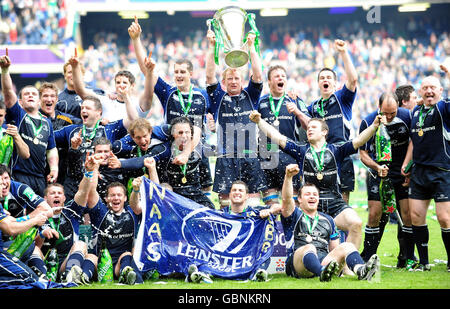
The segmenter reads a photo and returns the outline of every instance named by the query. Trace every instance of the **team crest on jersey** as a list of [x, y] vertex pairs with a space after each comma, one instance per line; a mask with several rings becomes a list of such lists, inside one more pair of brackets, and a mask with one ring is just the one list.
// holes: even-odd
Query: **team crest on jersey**
[[[210, 216], [207, 212], [210, 208], [200, 208], [190, 213], [183, 219], [182, 228], [183, 237], [188, 243], [195, 244], [195, 243], [204, 245], [210, 250], [218, 253], [222, 253], [226, 252], [232, 254], [239, 252], [251, 237], [254, 229], [253, 222], [249, 220], [245, 221], [245, 223], [238, 220], [228, 219], [215, 216]], [[211, 231], [211, 233], [204, 233], [204, 231]]]

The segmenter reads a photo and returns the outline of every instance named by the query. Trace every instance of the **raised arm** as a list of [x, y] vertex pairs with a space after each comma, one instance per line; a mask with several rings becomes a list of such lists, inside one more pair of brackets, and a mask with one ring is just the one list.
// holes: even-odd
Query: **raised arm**
[[263, 82], [262, 64], [260, 56], [256, 50], [254, 44], [256, 36], [253, 32], [250, 32], [247, 38], [247, 44], [250, 54], [251, 65], [252, 75], [252, 80], [257, 83]]
[[258, 126], [261, 131], [274, 142], [284, 149], [286, 147], [287, 137], [283, 135], [275, 128], [268, 123], [263, 119], [261, 119], [261, 114], [255, 110], [254, 109], [249, 116], [251, 121], [255, 122]]
[[377, 115], [377, 116], [372, 124], [363, 131], [356, 137], [352, 140], [352, 142], [354, 149], [357, 149], [364, 145], [376, 132], [381, 122], [382, 117], [386, 117], [385, 116]]
[[130, 195], [129, 205], [130, 207], [136, 215], [138, 215], [142, 213], [142, 209], [140, 205], [139, 204], [140, 193], [140, 189], [142, 182], [142, 177], [138, 177], [133, 179], [132, 184], [132, 191]]
[[14, 89], [11, 77], [9, 72], [9, 68], [11, 64], [11, 61], [8, 55], [8, 50], [6, 47], [6, 53], [5, 55], [0, 57], [1, 77], [1, 81], [2, 93], [3, 95], [6, 108], [11, 108], [17, 101], [17, 96], [14, 90]]
[[148, 56], [144, 60], [144, 69], [145, 69], [144, 73], [145, 77], [144, 84], [144, 90], [139, 100], [139, 105], [142, 111], [146, 112], [150, 110], [152, 105], [153, 98], [154, 92], [154, 87], [157, 81], [157, 77], [154, 73], [155, 65], [156, 65], [153, 59], [151, 58], [152, 52], [150, 52]]
[[122, 97], [124, 101], [126, 110], [126, 115], [123, 119], [123, 126], [127, 129], [133, 121], [139, 118], [139, 116], [135, 106], [134, 105], [131, 100], [131, 94], [130, 96], [131, 88], [129, 87], [125, 90], [123, 90], [118, 88], [117, 91]]
[[338, 52], [343, 61], [345, 73], [346, 73], [347, 80], [345, 84], [347, 88], [348, 89], [353, 92], [356, 90], [357, 83], [358, 79], [358, 77], [357, 73], [350, 56], [348, 52], [347, 44], [345, 41], [341, 40], [335, 40], [334, 42], [334, 46], [335, 48]]
[[299, 173], [299, 168], [297, 164], [291, 164], [286, 167], [285, 175], [282, 190], [282, 202], [281, 213], [283, 217], [289, 217], [293, 212], [296, 206], [293, 197], [293, 177]]
[[216, 37], [215, 36], [214, 31], [213, 31], [209, 29], [207, 33], [208, 46], [208, 50], [206, 56], [206, 83], [207, 85], [214, 84], [217, 82], [216, 75], [216, 64], [214, 58]]
[[97, 94], [93, 91], [91, 91], [85, 87], [85, 84], [83, 78], [83, 74], [80, 65], [79, 66], [80, 61], [77, 54], [77, 50], [75, 47], [75, 55], [71, 57], [68, 61], [70, 64], [72, 68], [72, 75], [75, 92], [84, 100], [87, 96], [93, 96], [97, 97]]
[[145, 74], [146, 70], [145, 63], [146, 54], [147, 54], [145, 49], [142, 44], [142, 42], [140, 38], [142, 31], [141, 27], [136, 16], [135, 17], [134, 22], [132, 22], [132, 23], [128, 29], [128, 32], [133, 45], [136, 56], [137, 62], [138, 60], [139, 67], [142, 73]]
[[96, 190], [98, 182], [98, 171], [99, 165], [102, 160], [101, 156], [86, 154], [85, 169], [86, 171], [79, 185], [78, 191], [76, 193], [74, 197], [74, 201], [79, 205], [85, 207], [92, 208], [98, 203], [99, 197], [97, 190]]

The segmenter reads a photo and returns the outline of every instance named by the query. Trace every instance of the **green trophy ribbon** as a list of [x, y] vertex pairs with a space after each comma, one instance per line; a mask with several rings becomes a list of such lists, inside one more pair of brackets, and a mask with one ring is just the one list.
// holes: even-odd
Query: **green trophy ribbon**
[[220, 27], [216, 19], [209, 19], [208, 22], [212, 27], [216, 37], [215, 42], [214, 57], [216, 65], [219, 65], [219, 51], [224, 48], [223, 39], [222, 35], [221, 37]]

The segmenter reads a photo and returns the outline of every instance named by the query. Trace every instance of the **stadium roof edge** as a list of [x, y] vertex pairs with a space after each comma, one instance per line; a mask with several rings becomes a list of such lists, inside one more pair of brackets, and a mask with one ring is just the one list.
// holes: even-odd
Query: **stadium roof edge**
[[[236, 1], [231, 1], [185, 0], [155, 0], [151, 1], [125, 0], [110, 1], [104, 0], [82, 0], [74, 3], [74, 9], [78, 12], [82, 14], [89, 12], [115, 12], [124, 11], [124, 7], [128, 11], [166, 12], [170, 8], [176, 11], [215, 11], [229, 5], [236, 5]], [[427, 1], [409, 0], [345, 0], [341, 1], [331, 0], [281, 0], [277, 1], [269, 0], [240, 0], [238, 3], [240, 7], [246, 10], [258, 10], [264, 8], [268, 9], [273, 8], [285, 8], [289, 9], [314, 8], [349, 7], [362, 7], [367, 9], [374, 6], [389, 6], [427, 2], [431, 4], [447, 3], [450, 1], [442, 0], [431, 0]]]

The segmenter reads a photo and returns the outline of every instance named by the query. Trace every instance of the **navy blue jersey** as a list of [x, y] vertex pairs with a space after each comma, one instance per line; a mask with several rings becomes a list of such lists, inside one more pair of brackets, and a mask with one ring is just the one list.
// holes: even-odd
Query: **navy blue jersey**
[[[413, 161], [417, 164], [432, 166], [449, 171], [450, 169], [450, 100], [446, 99], [438, 102], [425, 118], [424, 123], [422, 128], [423, 136], [419, 136], [420, 129], [419, 126], [419, 117], [421, 106], [416, 106], [412, 112], [411, 139], [413, 143]], [[423, 115], [427, 113], [429, 108], [425, 107], [423, 111]]]
[[[137, 146], [133, 139], [132, 139], [131, 135], [127, 134], [127, 135], [118, 140], [117, 140], [112, 143], [112, 147], [113, 153], [122, 158], [134, 157], [131, 152], [137, 153], [136, 145]], [[154, 145], [159, 144], [163, 142], [167, 142], [171, 140], [170, 125], [166, 124], [159, 126], [154, 126], [152, 129], [150, 147]]]
[[79, 118], [80, 116], [82, 99], [79, 95], [77, 95], [75, 91], [68, 90], [66, 87], [65, 89], [58, 94], [58, 101], [55, 108], [57, 110], [74, 116]]
[[171, 151], [170, 143], [166, 142], [167, 143], [160, 143], [152, 145], [148, 148], [146, 152], [141, 152], [141, 156], [138, 155], [136, 146], [131, 152], [128, 159], [121, 159], [121, 168], [126, 174], [126, 178], [137, 177], [144, 175], [149, 173], [147, 169], [144, 165], [145, 158], [151, 157], [155, 159], [156, 164], [157, 172], [161, 182], [166, 182], [166, 178], [162, 176], [167, 172], [163, 166], [160, 162], [165, 160], [166, 158], [170, 157]]
[[[69, 90], [66, 88], [58, 94], [58, 101], [55, 108], [57, 110], [71, 115], [75, 117], [80, 118], [81, 107], [81, 103], [83, 102], [82, 98], [78, 95], [77, 95], [75, 91]], [[95, 88], [93, 90], [96, 94], [103, 95], [105, 94], [103, 90]], [[85, 87], [88, 88], [90, 87]]]
[[[319, 218], [316, 227], [310, 232], [307, 225], [305, 216], [306, 216], [300, 208], [296, 207], [293, 212], [289, 217], [280, 216], [286, 241], [287, 252], [287, 256], [291, 255], [299, 248], [310, 243], [316, 247], [319, 256], [326, 256], [329, 252], [329, 242], [333, 240], [339, 239], [340, 236], [337, 230], [334, 220], [328, 215], [321, 212], [317, 212]], [[311, 222], [313, 222], [313, 218], [308, 217]]]
[[[410, 135], [411, 115], [409, 110], [404, 108], [398, 108], [396, 117], [389, 123], [385, 125], [391, 141], [392, 161], [389, 167], [389, 175], [401, 175], [401, 168], [408, 148]], [[367, 143], [359, 148], [366, 151], [367, 151], [371, 158], [375, 161], [376, 154], [375, 143], [376, 138], [375, 135], [369, 139]], [[360, 133], [370, 126], [378, 115], [378, 111], [374, 111], [361, 121], [359, 132]]]
[[[114, 122], [111, 122], [104, 126], [99, 124], [95, 135], [92, 140], [89, 140], [84, 138], [80, 146], [77, 151], [79, 154], [78, 160], [69, 160], [67, 168], [67, 176], [70, 177], [81, 180], [83, 172], [86, 152], [94, 152], [93, 142], [100, 137], [105, 137], [112, 143], [126, 135], [127, 131], [123, 125], [122, 119]], [[71, 149], [71, 138], [80, 131], [83, 125], [71, 125], [62, 128], [59, 130], [55, 131], [55, 140], [58, 146], [65, 149]], [[93, 130], [92, 128], [86, 128], [86, 135], [89, 136]], [[70, 159], [70, 152], [69, 157]]]
[[48, 228], [53, 228], [60, 233], [60, 238], [46, 239], [41, 249], [41, 250], [45, 257], [47, 252], [51, 247], [56, 246], [56, 247], [60, 261], [63, 261], [69, 253], [71, 248], [75, 242], [79, 240], [79, 227], [82, 223], [82, 216], [85, 211], [85, 207], [78, 205], [74, 200], [70, 200], [65, 206], [59, 215], [52, 217], [52, 224], [48, 221], [43, 227], [43, 229]]
[[82, 120], [70, 114], [55, 110], [55, 117], [53, 118], [45, 114], [44, 114], [41, 109], [41, 113], [48, 118], [49, 118], [52, 124], [54, 132], [55, 131], [60, 129], [63, 127], [73, 124], [81, 124]]
[[[302, 130], [300, 122], [295, 115], [288, 112], [286, 105], [287, 102], [291, 102], [296, 104], [297, 108], [307, 115], [309, 116], [308, 110], [302, 100], [298, 98], [295, 100], [286, 95], [282, 104], [277, 118], [279, 122], [278, 131], [290, 139], [297, 142], [299, 141], [299, 134], [300, 130]], [[260, 117], [270, 124], [274, 126], [275, 116], [271, 108], [269, 100], [269, 93], [260, 98], [258, 112], [262, 115]], [[280, 98], [273, 98], [274, 104], [276, 108]]]
[[7, 210], [14, 217], [20, 217], [30, 213], [40, 204], [45, 201], [42, 197], [38, 195], [26, 184], [11, 180], [10, 189], [8, 194], [2, 201], [3, 208]]
[[325, 115], [321, 116], [318, 111], [321, 109], [320, 103], [321, 99], [316, 100], [312, 104], [308, 106], [308, 110], [311, 117], [318, 118], [323, 118], [326, 122], [329, 128], [327, 143], [335, 143], [344, 142], [348, 140], [350, 136], [350, 129], [351, 125], [350, 122], [352, 118], [352, 106], [356, 96], [356, 92], [351, 92], [344, 84], [343, 88], [333, 93], [330, 97], [323, 105]]
[[[194, 87], [192, 89], [192, 103], [187, 115], [183, 110], [178, 95], [177, 87], [167, 84], [163, 79], [159, 77], [155, 86], [154, 91], [161, 103], [164, 110], [165, 122], [170, 123], [173, 119], [181, 116], [185, 116], [190, 119], [193, 124], [201, 129], [203, 128], [204, 119], [209, 103], [207, 94], [205, 90]], [[181, 93], [185, 105], [187, 108], [189, 93]]]
[[[46, 117], [38, 118], [30, 117], [21, 106], [17, 103], [7, 110], [5, 119], [7, 123], [13, 123], [18, 127], [18, 131], [20, 135], [29, 148], [30, 156], [28, 159], [22, 159], [15, 150], [12, 157], [12, 163], [13, 171], [19, 171], [25, 174], [41, 177], [45, 177], [45, 168], [47, 164], [46, 158], [47, 158], [46, 152], [56, 147], [54, 134], [52, 125], [50, 120]], [[39, 132], [37, 136], [33, 128], [33, 125]]]
[[[303, 177], [303, 183], [312, 183], [318, 187], [321, 195], [321, 198], [326, 196], [326, 194], [331, 194], [334, 196], [341, 196], [340, 187], [340, 171], [342, 163], [347, 156], [356, 153], [351, 140], [343, 144], [327, 144], [324, 154], [324, 160], [322, 173], [323, 179], [319, 180], [317, 176], [319, 172], [311, 152], [314, 151], [310, 144], [305, 144], [301, 145], [287, 139], [286, 147], [282, 150], [284, 151], [296, 159], [300, 170], [300, 173]], [[317, 156], [320, 156], [320, 152], [316, 152]]]
[[224, 91], [219, 83], [214, 84], [207, 87], [207, 91], [210, 98], [210, 107], [209, 112], [211, 113], [218, 124], [217, 133], [217, 144], [219, 155], [224, 155], [244, 157], [243, 154], [253, 153], [256, 154], [257, 150], [257, 125], [250, 120], [249, 116], [252, 110], [258, 110], [259, 106], [259, 99], [263, 87], [263, 83], [256, 83], [250, 80], [249, 85], [241, 91], [240, 95], [230, 96]]
[[[103, 240], [105, 241], [106, 247], [110, 253], [114, 264], [118, 261], [120, 255], [127, 251], [131, 252], [133, 245], [134, 239], [138, 231], [138, 226], [141, 219], [141, 215], [137, 216], [127, 204], [124, 206], [124, 210], [119, 214], [117, 214], [112, 211], [99, 199], [99, 200], [96, 206], [88, 210], [94, 229], [94, 233], [98, 235], [97, 248], [99, 252]], [[97, 233], [98, 229], [101, 233]]]

